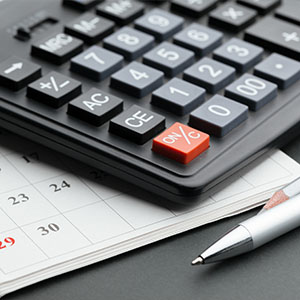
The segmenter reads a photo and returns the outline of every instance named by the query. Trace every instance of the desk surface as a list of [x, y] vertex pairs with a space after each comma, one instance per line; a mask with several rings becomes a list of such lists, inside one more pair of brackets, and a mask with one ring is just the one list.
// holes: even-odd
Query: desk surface
[[[33, 300], [38, 299], [49, 300], [55, 299], [74, 300], [81, 299], [90, 300], [94, 299], [101, 300], [143, 300], [152, 299], [175, 300], [212, 299], [216, 300], [253, 299], [257, 300], [272, 299], [299, 299], [300, 262], [299, 257], [300, 241], [299, 237], [300, 229], [295, 230], [284, 236], [248, 254], [218, 264], [195, 267], [190, 267], [190, 262], [198, 253], [226, 231], [241, 221], [255, 214], [257, 210], [253, 211], [208, 225], [177, 236], [108, 260], [37, 284], [3, 297], [7, 300]], [[300, 162], [300, 138], [286, 147], [283, 150]]]

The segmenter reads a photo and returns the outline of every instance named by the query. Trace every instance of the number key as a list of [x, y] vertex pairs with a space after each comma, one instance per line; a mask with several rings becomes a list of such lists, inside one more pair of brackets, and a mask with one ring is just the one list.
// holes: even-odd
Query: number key
[[71, 71], [75, 72], [92, 79], [96, 81], [100, 81], [104, 79], [121, 68], [123, 63], [123, 57], [110, 51], [97, 46], [93, 46], [88, 49], [79, 55], [75, 57], [71, 60]]
[[248, 105], [249, 109], [256, 111], [269, 102], [275, 98], [277, 94], [277, 86], [274, 84], [262, 79], [249, 74], [245, 74], [225, 89], [225, 96], [235, 100], [246, 105]]
[[245, 72], [252, 67], [262, 59], [263, 52], [262, 48], [236, 38], [229, 39], [229, 41], [218, 48], [213, 52], [213, 58], [220, 61], [230, 65], [236, 68], [240, 72]]
[[154, 36], [157, 40], [162, 41], [170, 37], [182, 29], [184, 20], [180, 17], [160, 9], [153, 9], [148, 13], [135, 21], [135, 27], [140, 30], [150, 34]]
[[136, 59], [140, 56], [146, 52], [151, 49], [154, 44], [154, 38], [147, 34], [134, 29], [130, 27], [123, 27], [118, 31], [104, 39], [103, 47], [118, 53], [124, 56], [126, 60], [132, 61]]
[[189, 125], [195, 128], [218, 137], [223, 137], [240, 124], [247, 119], [248, 115], [248, 107], [245, 105], [229, 99], [225, 97], [219, 95], [215, 95], [208, 101], [195, 110], [190, 114]]
[[162, 72], [137, 62], [132, 62], [124, 68], [116, 73], [112, 75], [110, 85], [114, 88], [118, 89], [125, 92], [125, 93], [130, 94], [139, 98], [143, 97], [151, 92], [163, 84], [163, 74]]
[[173, 79], [152, 93], [152, 104], [161, 107], [178, 115], [182, 115], [186, 114], [194, 109], [204, 102], [205, 98], [205, 91], [204, 89], [177, 78], [173, 78]]
[[123, 110], [123, 101], [119, 98], [108, 94], [96, 88], [92, 88], [91, 90], [75, 99], [69, 103], [68, 108], [68, 114], [76, 117], [87, 122], [96, 126], [99, 126], [106, 122], [119, 113]]
[[183, 75], [183, 79], [200, 86], [206, 89], [210, 93], [215, 93], [233, 81], [235, 77], [235, 70], [231, 67], [219, 62], [213, 60], [209, 58], [205, 57], [195, 64], [186, 70]]
[[223, 35], [221, 32], [215, 30], [199, 24], [194, 23], [184, 29], [174, 36], [174, 43], [181, 46], [189, 49], [195, 52], [195, 54], [199, 56], [203, 56], [207, 54], [213, 50], [221, 44]]
[[194, 53], [190, 51], [175, 45], [168, 42], [164, 42], [143, 56], [143, 63], [153, 67], [160, 70], [164, 72], [166, 76], [171, 77], [175, 76], [191, 65], [194, 61]]

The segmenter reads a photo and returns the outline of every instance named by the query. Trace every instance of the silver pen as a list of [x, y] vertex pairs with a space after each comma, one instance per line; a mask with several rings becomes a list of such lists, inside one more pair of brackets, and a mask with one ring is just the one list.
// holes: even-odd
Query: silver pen
[[266, 211], [262, 214], [259, 214], [247, 220], [242, 222], [214, 243], [208, 248], [192, 262], [192, 265], [204, 264], [216, 262], [225, 259], [250, 251], [278, 237], [299, 226], [300, 226], [300, 195], [298, 194], [292, 198]]

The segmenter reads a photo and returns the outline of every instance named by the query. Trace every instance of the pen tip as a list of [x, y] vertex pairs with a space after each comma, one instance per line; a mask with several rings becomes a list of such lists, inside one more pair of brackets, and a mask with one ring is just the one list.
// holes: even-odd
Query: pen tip
[[194, 265], [204, 264], [204, 261], [202, 257], [200, 256], [198, 257], [192, 261], [191, 265], [195, 266]]

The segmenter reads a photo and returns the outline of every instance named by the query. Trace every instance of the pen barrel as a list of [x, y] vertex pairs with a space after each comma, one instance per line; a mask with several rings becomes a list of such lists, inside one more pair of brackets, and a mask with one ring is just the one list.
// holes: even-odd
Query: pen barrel
[[256, 248], [296, 228], [300, 225], [300, 195], [298, 195], [278, 205], [261, 214], [258, 215], [239, 224], [244, 227], [248, 230], [252, 237], [253, 243], [253, 247]]

